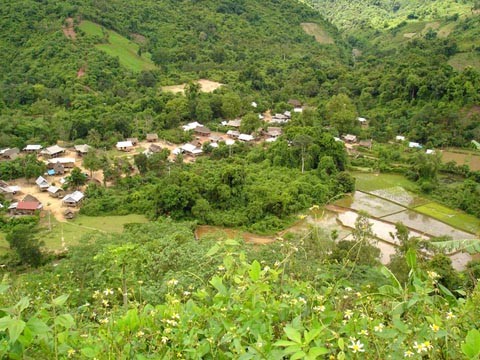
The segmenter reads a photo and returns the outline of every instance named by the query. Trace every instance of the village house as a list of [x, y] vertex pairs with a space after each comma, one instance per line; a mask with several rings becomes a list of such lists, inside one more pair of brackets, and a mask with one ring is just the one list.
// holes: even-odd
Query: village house
[[350, 134], [348, 134], [343, 136], [344, 140], [349, 143], [356, 143], [357, 141], [357, 136]]
[[395, 139], [397, 141], [402, 142], [406, 140], [405, 136], [397, 135]]
[[151, 154], [159, 153], [163, 150], [162, 149], [160, 145], [155, 144], [151, 144], [149, 148], [142, 153], [147, 156], [147, 157], [153, 155]]
[[188, 143], [181, 146], [181, 150], [187, 154], [193, 156], [197, 156], [201, 154], [202, 154], [203, 151], [195, 145]]
[[155, 133], [150, 133], [146, 135], [146, 141], [149, 142], [157, 142], [159, 138], [157, 134]]
[[431, 149], [427, 149], [426, 152], [427, 155], [431, 155], [435, 154], [435, 150]]
[[206, 136], [204, 137], [210, 136], [211, 132], [207, 127], [203, 126], [198, 126], [200, 127], [196, 127], [194, 130], [195, 135], [202, 136]]
[[241, 119], [234, 119], [236, 120], [231, 120], [226, 123], [226, 126], [236, 128], [240, 128], [242, 121]]
[[278, 127], [268, 127], [266, 133], [266, 135], [272, 138], [276, 138], [282, 135], [282, 128]]
[[36, 180], [35, 182], [38, 187], [40, 191], [47, 191], [47, 190], [50, 186], [50, 185], [46, 179], [41, 176], [39, 176]]
[[10, 200], [12, 199], [14, 195], [15, 195], [22, 190], [21, 189], [19, 186], [11, 186], [7, 183], [4, 181], [0, 180], [0, 194], [4, 196], [5, 199]]
[[77, 161], [73, 158], [55, 158], [47, 160], [47, 168], [50, 169], [54, 169], [56, 164], [60, 164], [62, 165], [64, 169], [71, 168], [75, 167], [75, 161]]
[[82, 144], [84, 145], [75, 145], [74, 148], [77, 153], [78, 156], [83, 156], [88, 153], [91, 148], [92, 147], [86, 144]]
[[43, 206], [40, 202], [36, 201], [21, 201], [17, 203], [12, 203], [9, 208], [9, 211], [11, 215], [33, 215], [38, 211], [40, 211], [43, 207]]
[[41, 154], [47, 157], [52, 158], [58, 157], [64, 153], [66, 149], [63, 148], [57, 145], [53, 145], [53, 146], [47, 148], [41, 151]]
[[0, 151], [0, 157], [6, 160], [13, 160], [17, 158], [20, 151], [18, 148], [9, 148], [1, 150]]
[[289, 122], [290, 118], [287, 116], [286, 115], [277, 113], [272, 118], [271, 123], [275, 123], [284, 124], [288, 122]]
[[23, 149], [24, 152], [31, 153], [38, 153], [43, 147], [42, 145], [34, 144], [30, 144], [32, 145], [28, 145], [24, 148]]
[[288, 104], [294, 107], [293, 111], [296, 113], [302, 113], [303, 111], [302, 103], [298, 100], [294, 99], [290, 99], [288, 102]]
[[61, 198], [64, 194], [64, 190], [55, 186], [51, 186], [47, 189], [48, 195], [54, 198]]
[[55, 162], [50, 170], [52, 170], [54, 175], [63, 175], [65, 172], [65, 167], [62, 163], [56, 162], [56, 164]]
[[421, 149], [423, 146], [420, 144], [416, 142], [409, 142], [408, 147], [411, 148]]
[[209, 138], [209, 140], [213, 143], [218, 143], [219, 141], [223, 141], [223, 138], [221, 136], [215, 135], [211, 135]]
[[131, 141], [121, 141], [116, 143], [116, 149], [120, 151], [124, 151], [126, 152], [131, 151], [134, 145], [133, 144]]
[[72, 193], [65, 196], [62, 201], [63, 205], [70, 207], [78, 207], [81, 203], [84, 197], [84, 195], [83, 193], [79, 191], [76, 191]]
[[129, 137], [131, 138], [127, 138], [126, 141], [130, 141], [134, 147], [135, 146], [137, 145], [139, 141], [138, 142], [138, 138], [134, 137]]
[[34, 196], [30, 194], [27, 194], [22, 200], [22, 201], [27, 202], [38, 202], [40, 203], [39, 199]]
[[368, 139], [364, 140], [360, 140], [358, 144], [360, 147], [364, 147], [370, 149], [371, 149], [373, 144], [373, 140], [371, 139]]
[[193, 130], [198, 127], [202, 127], [203, 125], [197, 122], [192, 122], [182, 126], [182, 127], [185, 132], [192, 130]]
[[229, 136], [231, 138], [235, 139], [239, 137], [240, 136], [240, 132], [235, 130], [228, 130], [227, 132], [227, 136]]
[[240, 134], [238, 138], [241, 141], [246, 142], [250, 142], [254, 140], [255, 139], [252, 135], [246, 134]]
[[74, 218], [76, 214], [72, 209], [69, 208], [67, 209], [63, 212], [63, 216], [64, 214], [65, 219], [72, 219]]
[[368, 121], [367, 119], [362, 117], [358, 117], [357, 119], [359, 122], [361, 127], [364, 128], [368, 127]]

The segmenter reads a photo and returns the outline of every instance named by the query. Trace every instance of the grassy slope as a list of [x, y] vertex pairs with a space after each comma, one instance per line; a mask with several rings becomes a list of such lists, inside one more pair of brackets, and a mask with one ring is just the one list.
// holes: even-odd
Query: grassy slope
[[102, 44], [97, 44], [96, 47], [111, 56], [118, 57], [121, 65], [133, 71], [139, 71], [152, 69], [156, 68], [154, 64], [150, 59], [148, 54], [143, 54], [139, 57], [138, 53], [139, 45], [111, 30], [103, 30], [101, 26], [89, 21], [83, 21], [78, 27], [88, 35], [102, 38], [106, 37], [108, 39], [108, 43]]
[[[48, 220], [44, 219], [42, 224], [43, 228], [38, 235], [45, 243], [45, 247], [51, 250], [62, 249], [62, 232], [66, 247], [76, 245], [84, 235], [93, 231], [97, 231], [115, 233], [121, 233], [125, 224], [132, 223], [144, 223], [148, 222], [145, 216], [132, 214], [133, 215], [117, 216], [92, 217], [80, 215], [71, 221], [65, 222], [59, 222], [52, 218], [52, 231], [48, 230]], [[0, 233], [0, 255], [8, 250], [8, 245], [4, 239], [5, 234]]]

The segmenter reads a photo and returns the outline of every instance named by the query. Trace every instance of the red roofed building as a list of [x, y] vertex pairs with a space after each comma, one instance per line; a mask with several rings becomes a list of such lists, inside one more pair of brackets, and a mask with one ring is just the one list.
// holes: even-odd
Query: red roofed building
[[15, 208], [10, 207], [14, 215], [34, 215], [37, 210], [41, 210], [43, 207], [41, 203], [40, 202], [32, 201], [22, 201], [18, 202]]

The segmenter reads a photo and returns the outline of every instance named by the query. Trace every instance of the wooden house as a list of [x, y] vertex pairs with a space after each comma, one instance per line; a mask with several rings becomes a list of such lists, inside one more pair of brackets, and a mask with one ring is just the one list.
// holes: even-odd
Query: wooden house
[[66, 209], [63, 213], [64, 218], [67, 219], [72, 219], [74, 218], [76, 214], [72, 209], [68, 208], [69, 209]]
[[133, 146], [136, 146], [138, 143], [138, 138], [134, 137], [130, 137], [132, 138], [126, 138], [128, 139], [126, 140], [131, 142]]
[[83, 156], [89, 152], [91, 148], [92, 147], [86, 144], [82, 144], [84, 145], [75, 145], [74, 148], [77, 153], [78, 156]]
[[128, 152], [128, 151], [132, 150], [132, 149], [134, 145], [131, 141], [120, 141], [122, 142], [117, 142], [116, 146], [117, 150], [122, 151]]
[[42, 145], [36, 144], [30, 144], [23, 148], [24, 153], [25, 152], [30, 153], [38, 153], [43, 148]]
[[20, 150], [17, 148], [8, 148], [0, 151], [1, 157], [2, 158], [6, 160], [13, 160], [17, 158], [19, 154]]
[[65, 196], [62, 201], [63, 205], [67, 206], [68, 207], [78, 207], [81, 203], [84, 197], [83, 193], [79, 191], [76, 191], [72, 193]]
[[39, 176], [36, 180], [35, 182], [38, 187], [40, 191], [47, 191], [47, 190], [50, 186], [50, 185], [46, 179], [41, 176]]
[[20, 202], [12, 204], [9, 209], [11, 214], [14, 215], [33, 215], [38, 211], [40, 211], [43, 207], [41, 203], [33, 201], [31, 202], [24, 201], [20, 201]]
[[50, 197], [57, 198], [61, 198], [64, 194], [64, 190], [55, 186], [50, 186], [47, 190], [48, 193]]
[[146, 141], [149, 142], [157, 142], [158, 140], [159, 139], [157, 134], [155, 133], [150, 133], [146, 135]]
[[210, 136], [211, 132], [207, 127], [203, 126], [198, 126], [200, 127], [196, 127], [194, 130], [195, 135], [202, 136]]
[[57, 145], [53, 145], [53, 146], [47, 148], [41, 151], [41, 154], [47, 156], [45, 157], [53, 158], [61, 156], [65, 151], [66, 149], [63, 148]]

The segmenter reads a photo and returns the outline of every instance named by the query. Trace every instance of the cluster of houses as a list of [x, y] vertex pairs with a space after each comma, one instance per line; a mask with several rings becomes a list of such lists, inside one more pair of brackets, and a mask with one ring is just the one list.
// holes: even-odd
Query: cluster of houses
[[[42, 157], [47, 165], [47, 174], [51, 176], [56, 175], [63, 175], [67, 170], [75, 167], [76, 158], [64, 157], [67, 149], [57, 145], [50, 146], [45, 148], [41, 145], [35, 144], [29, 144], [21, 150], [27, 154], [36, 154]], [[21, 187], [16, 185], [10, 185], [4, 181], [0, 181], [0, 193], [10, 204], [8, 207], [9, 214], [13, 216], [31, 215], [43, 209], [43, 205], [38, 199], [31, 195], [26, 195], [23, 199], [16, 201], [18, 196], [22, 191]], [[61, 188], [50, 184], [43, 176], [40, 176], [34, 181], [40, 192], [47, 192], [50, 197], [57, 199], [62, 199], [62, 205], [69, 208], [81, 206], [80, 205], [85, 195], [78, 190], [68, 194]], [[17, 148], [8, 148], [0, 150], [0, 159], [5, 160], [13, 160], [21, 155], [21, 151]], [[92, 148], [88, 145], [74, 145], [74, 151], [80, 156], [85, 155]], [[64, 212], [65, 217], [70, 218], [74, 215], [73, 211], [69, 210]], [[59, 184], [63, 184], [67, 181], [62, 177]], [[5, 207], [0, 204], [0, 208]]]
[[[417, 142], [408, 141], [408, 148], [413, 149], [423, 149], [424, 147], [423, 145]], [[407, 141], [405, 136], [399, 135], [398, 134], [395, 138], [396, 141], [399, 142], [405, 142]], [[429, 155], [435, 154], [435, 150], [431, 149], [427, 149], [426, 148], [425, 153]]]
[[[19, 201], [14, 201], [14, 196], [19, 194], [21, 191], [20, 187], [7, 185], [9, 184], [4, 181], [0, 181], [0, 193], [4, 194], [6, 199], [11, 201], [11, 202], [8, 208], [9, 214], [13, 216], [33, 215], [43, 209], [43, 204], [35, 197], [29, 194]], [[69, 208], [79, 207], [84, 199], [84, 195], [81, 191], [77, 191], [67, 194], [65, 192], [62, 188], [52, 185], [43, 177], [41, 175], [34, 181], [41, 193], [42, 192], [47, 192], [51, 198], [62, 199], [62, 205]], [[67, 218], [71, 218], [75, 214], [70, 210], [63, 213]]]

